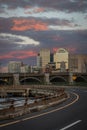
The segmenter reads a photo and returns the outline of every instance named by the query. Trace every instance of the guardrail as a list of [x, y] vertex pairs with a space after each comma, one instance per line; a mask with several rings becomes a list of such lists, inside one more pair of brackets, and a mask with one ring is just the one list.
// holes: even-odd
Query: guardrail
[[22, 114], [28, 113], [42, 109], [43, 109], [55, 103], [52, 102], [57, 102], [58, 104], [59, 100], [65, 100], [67, 98], [67, 94], [65, 92], [63, 88], [61, 91], [59, 91], [55, 89], [55, 90], [54, 92], [54, 88], [51, 92], [50, 90], [49, 93], [45, 93], [44, 96], [42, 93], [42, 96], [37, 94], [34, 99], [33, 101], [32, 99], [31, 103], [29, 97], [27, 97], [21, 100], [17, 100], [11, 99], [0, 103], [2, 106], [0, 106], [0, 119], [13, 118], [17, 116], [24, 115]]

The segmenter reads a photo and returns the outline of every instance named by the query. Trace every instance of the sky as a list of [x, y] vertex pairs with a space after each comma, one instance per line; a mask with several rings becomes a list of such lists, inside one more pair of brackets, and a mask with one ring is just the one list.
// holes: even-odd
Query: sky
[[32, 64], [36, 64], [36, 56], [39, 51], [43, 48], [47, 48], [51, 50], [53, 53], [59, 48], [64, 48], [68, 50], [72, 53], [87, 54], [87, 0], [0, 0], [0, 65], [4, 66], [7, 65], [9, 61], [22, 61], [23, 63], [31, 65]]

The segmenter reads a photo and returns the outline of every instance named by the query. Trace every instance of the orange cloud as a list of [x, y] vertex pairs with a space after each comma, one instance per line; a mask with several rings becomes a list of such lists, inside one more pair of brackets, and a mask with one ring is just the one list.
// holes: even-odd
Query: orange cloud
[[32, 29], [36, 31], [41, 31], [48, 30], [48, 28], [47, 24], [42, 22], [42, 21], [31, 19], [32, 20], [22, 19], [14, 19], [13, 21], [14, 25], [11, 29], [11, 30], [18, 31], [32, 30]]
[[38, 55], [37, 54], [37, 53], [33, 51], [13, 51], [11, 52], [10, 52], [1, 56], [0, 55], [0, 59], [10, 59], [14, 58], [19, 59], [24, 59]]

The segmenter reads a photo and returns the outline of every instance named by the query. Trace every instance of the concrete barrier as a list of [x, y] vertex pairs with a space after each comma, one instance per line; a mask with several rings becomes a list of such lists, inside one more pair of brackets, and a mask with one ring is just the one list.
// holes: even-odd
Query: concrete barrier
[[40, 99], [42, 100], [39, 100], [36, 98], [35, 102], [31, 104], [28, 104], [27, 102], [28, 100], [27, 97], [23, 106], [15, 107], [14, 102], [12, 101], [7, 109], [0, 110], [0, 118], [1, 120], [6, 119], [13, 118], [29, 113], [39, 111], [48, 107], [52, 106], [61, 102], [65, 101], [68, 97], [67, 93], [65, 93], [64, 89], [57, 89], [51, 88], [51, 91], [50, 92], [54, 94], [52, 94], [48, 93], [48, 96], [46, 92], [46, 96], [44, 93], [44, 96]]

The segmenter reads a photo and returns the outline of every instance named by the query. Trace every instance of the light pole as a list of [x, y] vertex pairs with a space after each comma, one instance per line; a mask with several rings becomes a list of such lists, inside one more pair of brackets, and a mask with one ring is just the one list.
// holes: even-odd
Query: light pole
[[73, 72], [72, 67], [73, 69], [72, 63], [69, 55], [69, 84], [72, 85], [73, 85]]

